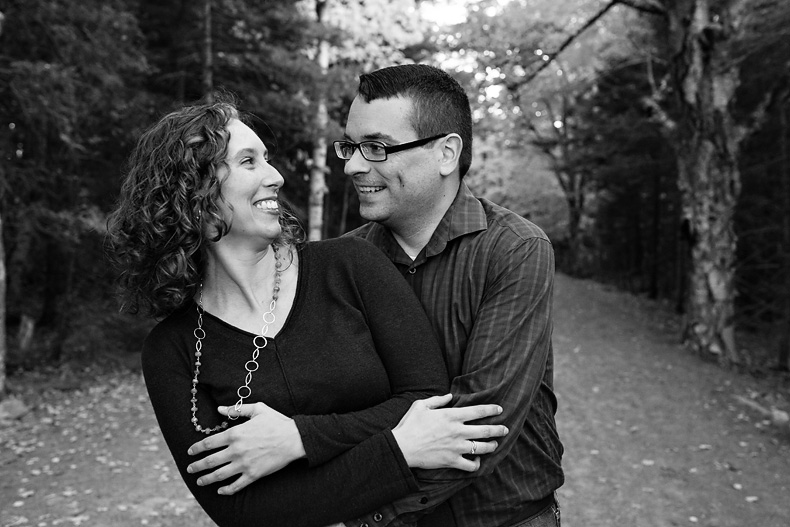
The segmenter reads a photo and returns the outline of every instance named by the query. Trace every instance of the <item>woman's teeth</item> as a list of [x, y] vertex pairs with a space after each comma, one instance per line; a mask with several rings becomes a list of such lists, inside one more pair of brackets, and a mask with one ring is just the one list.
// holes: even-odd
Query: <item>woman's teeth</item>
[[255, 207], [260, 209], [271, 210], [278, 210], [278, 202], [274, 200], [263, 200], [255, 203]]

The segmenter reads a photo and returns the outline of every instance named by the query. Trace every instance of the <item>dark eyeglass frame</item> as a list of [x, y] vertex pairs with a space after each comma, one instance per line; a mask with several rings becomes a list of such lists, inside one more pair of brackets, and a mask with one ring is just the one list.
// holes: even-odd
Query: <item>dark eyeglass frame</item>
[[[361, 152], [363, 158], [371, 162], [381, 162], [387, 160], [389, 154], [398, 152], [425, 145], [431, 142], [449, 135], [451, 133], [442, 133], [430, 137], [424, 138], [409, 142], [396, 145], [387, 145], [380, 141], [374, 140], [363, 141], [358, 143], [351, 142], [346, 140], [333, 142], [336, 155], [343, 160], [350, 160], [357, 149]], [[384, 155], [384, 159], [371, 159], [366, 155], [365, 150], [361, 145], [372, 144], [383, 149]], [[342, 148], [347, 147], [352, 148], [351, 153], [347, 158], [342, 155]]]

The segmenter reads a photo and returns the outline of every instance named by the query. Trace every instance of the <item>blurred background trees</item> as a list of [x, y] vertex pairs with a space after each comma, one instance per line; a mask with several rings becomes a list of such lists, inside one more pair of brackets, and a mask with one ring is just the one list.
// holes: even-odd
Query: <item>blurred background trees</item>
[[554, 242], [560, 271], [607, 282], [666, 302], [685, 317], [683, 337], [692, 351], [728, 366], [787, 368], [790, 345], [790, 162], [788, 158], [788, 92], [790, 4], [781, 0], [485, 0], [468, 2], [396, 0], [204, 0], [195, 3], [182, 0], [6, 0], [1, 2], [0, 65], [0, 223], [2, 230], [0, 277], [0, 326], [0, 360], [13, 368], [134, 352], [145, 329], [117, 312], [102, 246], [105, 214], [112, 208], [127, 154], [142, 129], [168, 110], [222, 89], [236, 94], [242, 108], [256, 116], [256, 129], [275, 155], [273, 162], [286, 178], [285, 198], [314, 238], [336, 236], [360, 224], [354, 189], [327, 145], [340, 136], [359, 73], [394, 63], [416, 61], [441, 65], [468, 87], [476, 118], [475, 160], [467, 180], [476, 192], [530, 218], [546, 230]]

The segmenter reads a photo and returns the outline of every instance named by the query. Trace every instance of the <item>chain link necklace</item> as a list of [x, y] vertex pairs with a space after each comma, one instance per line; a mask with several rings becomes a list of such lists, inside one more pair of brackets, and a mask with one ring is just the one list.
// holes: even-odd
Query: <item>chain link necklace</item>
[[[275, 262], [275, 272], [272, 299], [269, 305], [269, 309], [262, 316], [263, 325], [260, 333], [252, 339], [255, 348], [252, 353], [252, 358], [244, 364], [246, 372], [244, 384], [237, 389], [238, 401], [234, 404], [235, 416], [227, 416], [232, 420], [237, 419], [243, 403], [251, 394], [250, 384], [253, 372], [257, 371], [259, 367], [257, 360], [261, 350], [268, 345], [268, 337], [269, 326], [274, 324], [276, 303], [279, 297], [282, 268], [277, 245], [272, 244]], [[220, 425], [211, 428], [207, 428], [200, 425], [196, 416], [197, 408], [197, 394], [198, 376], [200, 371], [202, 351], [202, 342], [206, 335], [205, 331], [202, 326], [203, 322], [203, 286], [201, 282], [200, 287], [199, 301], [197, 307], [198, 317], [197, 326], [193, 333], [196, 339], [195, 348], [195, 357], [194, 376], [192, 380], [191, 396], [191, 421], [196, 430], [207, 435], [228, 427], [228, 420], [223, 421]]]

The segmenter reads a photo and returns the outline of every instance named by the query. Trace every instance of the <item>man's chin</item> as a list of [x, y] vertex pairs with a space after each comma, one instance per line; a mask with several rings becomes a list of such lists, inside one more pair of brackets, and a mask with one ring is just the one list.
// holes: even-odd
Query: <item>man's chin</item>
[[381, 210], [376, 207], [367, 207], [361, 202], [359, 212], [361, 217], [365, 220], [368, 221], [382, 222], [386, 220], [387, 216], [383, 214]]

